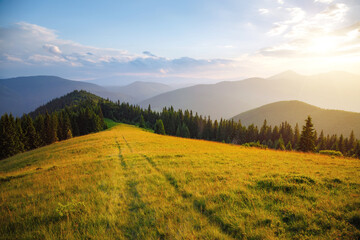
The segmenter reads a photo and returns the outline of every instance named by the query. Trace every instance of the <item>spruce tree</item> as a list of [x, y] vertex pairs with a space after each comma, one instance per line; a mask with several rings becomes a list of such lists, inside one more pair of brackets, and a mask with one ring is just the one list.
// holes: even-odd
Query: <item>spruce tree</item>
[[143, 116], [141, 113], [140, 120], [139, 127], [144, 128], [146, 127], [145, 121]]
[[30, 116], [28, 115], [23, 115], [22, 120], [22, 127], [24, 134], [24, 146], [25, 150], [31, 150], [36, 148], [39, 146], [39, 142], [38, 135], [35, 128], [32, 120]]
[[295, 150], [298, 150], [299, 149], [300, 137], [300, 133], [298, 124], [297, 122], [294, 130], [294, 137], [293, 142], [292, 144]]
[[304, 121], [306, 121], [306, 123], [303, 127], [303, 129], [300, 137], [299, 150], [305, 152], [314, 152], [315, 150], [315, 139], [314, 130], [311, 117], [309, 115], [308, 118]]
[[345, 144], [343, 135], [341, 134], [339, 139], [338, 142], [338, 150], [342, 153], [344, 154], [345, 152]]
[[181, 127], [179, 124], [176, 131], [176, 136], [179, 137], [181, 137]]
[[45, 120], [43, 115], [38, 115], [35, 120], [34, 124], [38, 137], [38, 146], [44, 146], [46, 143], [46, 135], [45, 124]]
[[351, 132], [348, 142], [347, 146], [347, 150], [349, 153], [353, 152], [354, 149], [356, 145], [356, 139], [355, 141], [354, 131], [351, 131]]
[[293, 150], [292, 146], [291, 141], [289, 141], [286, 146], [286, 150], [291, 151]]
[[24, 135], [21, 123], [21, 119], [17, 117], [15, 120], [15, 123], [18, 142], [17, 143], [18, 152], [23, 152], [24, 150]]
[[1, 118], [0, 123], [0, 159], [6, 158], [16, 154], [22, 151], [23, 150], [23, 146], [21, 142], [20, 141], [17, 127], [15, 121], [14, 117], [11, 114], [9, 115], [5, 113]]
[[165, 131], [163, 121], [160, 119], [158, 119], [158, 121], [157, 119], [154, 127], [155, 129], [155, 133], [163, 135], [165, 135]]
[[181, 137], [188, 138], [190, 138], [190, 133], [188, 128], [186, 124], [184, 123], [183, 122], [181, 129]]
[[280, 137], [278, 141], [278, 144], [277, 149], [284, 150], [285, 150], [285, 146], [284, 141], [282, 135], [280, 135]]

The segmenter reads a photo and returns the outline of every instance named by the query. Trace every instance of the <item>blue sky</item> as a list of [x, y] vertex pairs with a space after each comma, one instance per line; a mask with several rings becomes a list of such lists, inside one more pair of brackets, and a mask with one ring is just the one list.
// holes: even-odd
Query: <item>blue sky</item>
[[122, 76], [150, 76], [162, 79], [169, 77], [208, 79], [239, 79], [252, 76], [267, 76], [290, 69], [306, 74], [311, 74], [333, 70], [342, 70], [360, 74], [360, 14], [360, 0], [306, 0], [302, 1], [280, 0], [266, 0], [244, 1], [235, 0], [161, 1], [37, 1], [0, 0], [0, 77], [11, 77], [21, 75], [50, 74], [76, 79], [92, 79]]

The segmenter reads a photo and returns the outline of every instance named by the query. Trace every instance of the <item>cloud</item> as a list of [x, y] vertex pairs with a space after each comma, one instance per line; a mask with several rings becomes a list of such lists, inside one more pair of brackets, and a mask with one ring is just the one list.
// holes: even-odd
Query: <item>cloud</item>
[[53, 45], [49, 44], [45, 44], [44, 46], [43, 44], [43, 48], [47, 50], [51, 53], [56, 54], [60, 54], [62, 53], [59, 48], [58, 46]]
[[264, 8], [260, 8], [259, 10], [258, 8], [259, 13], [263, 15], [264, 14], [268, 14], [269, 12], [269, 10]]
[[157, 56], [148, 51], [144, 51], [143, 54], [150, 57], [157, 57]]
[[284, 4], [284, 0], [277, 0], [278, 3], [282, 5]]
[[0, 74], [3, 76], [12, 76], [36, 74], [51, 74], [66, 73], [72, 76], [77, 76], [93, 78], [98, 76], [126, 74], [143, 74], [192, 75], [214, 72], [227, 68], [231, 61], [223, 59], [197, 59], [186, 57], [171, 59], [156, 56], [149, 51], [145, 51], [140, 54], [130, 53], [124, 50], [104, 48], [99, 48], [83, 45], [72, 41], [59, 38], [54, 30], [49, 29], [37, 25], [24, 22], [20, 22], [6, 28], [0, 27]]
[[286, 23], [285, 23], [277, 22], [279, 23], [274, 23], [274, 27], [269, 31], [268, 32], [267, 34], [270, 36], [274, 36], [279, 35], [283, 33], [287, 30], [288, 26]]
[[317, 2], [328, 4], [332, 3], [334, 0], [314, 0], [315, 4]]
[[248, 57], [248, 61], [261, 63], [264, 68], [272, 69], [279, 69], [279, 65], [283, 65], [301, 72], [308, 73], [323, 71], [329, 71], [329, 69], [354, 72], [359, 74], [360, 64], [360, 23], [359, 19], [352, 16], [356, 8], [352, 5], [341, 3], [332, 3], [328, 0], [326, 5], [320, 5], [321, 9], [316, 12], [305, 12], [305, 10], [297, 7], [287, 8], [277, 8], [277, 18], [283, 20], [274, 22], [272, 28], [266, 33], [270, 37], [277, 37], [272, 40], [273, 44], [258, 50], [257, 53]]

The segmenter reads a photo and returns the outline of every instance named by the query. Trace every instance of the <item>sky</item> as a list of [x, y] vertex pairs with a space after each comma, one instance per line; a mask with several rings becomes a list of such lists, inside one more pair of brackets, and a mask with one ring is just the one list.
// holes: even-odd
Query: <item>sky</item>
[[190, 0], [174, 1], [156, 0], [109, 1], [84, 1], [0, 0], [0, 78], [35, 75], [54, 75], [76, 80], [87, 80], [132, 77], [151, 77], [157, 81], [166, 83], [170, 77], [179, 80], [188, 78], [200, 83], [206, 81], [237, 80], [249, 77], [267, 77], [290, 69], [302, 74], [314, 74], [336, 70], [360, 74], [360, 0], [254, 0], [250, 1], [230, 0]]

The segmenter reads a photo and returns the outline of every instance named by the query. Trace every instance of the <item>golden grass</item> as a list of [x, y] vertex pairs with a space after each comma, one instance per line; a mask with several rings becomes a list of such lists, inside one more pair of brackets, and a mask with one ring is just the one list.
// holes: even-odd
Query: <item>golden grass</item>
[[320, 155], [257, 149], [225, 144], [157, 135], [132, 126], [122, 124], [106, 131], [75, 138], [11, 157], [0, 162], [0, 238], [9, 239], [307, 239], [356, 239], [360, 237], [360, 160], [339, 158]]

